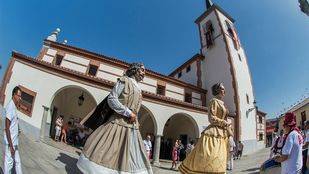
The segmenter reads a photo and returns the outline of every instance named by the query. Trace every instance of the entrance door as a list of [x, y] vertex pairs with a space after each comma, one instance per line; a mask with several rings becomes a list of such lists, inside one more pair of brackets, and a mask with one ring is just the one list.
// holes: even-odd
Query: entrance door
[[54, 105], [52, 113], [52, 117], [50, 131], [50, 136], [53, 137], [54, 137], [55, 133], [55, 123], [57, 118], [58, 112], [57, 106], [56, 108]]
[[184, 134], [181, 134], [179, 138], [181, 141], [181, 142], [184, 146], [184, 148], [180, 150], [180, 152], [179, 157], [181, 161], [184, 160], [185, 156], [185, 150], [188, 143], [188, 135]]

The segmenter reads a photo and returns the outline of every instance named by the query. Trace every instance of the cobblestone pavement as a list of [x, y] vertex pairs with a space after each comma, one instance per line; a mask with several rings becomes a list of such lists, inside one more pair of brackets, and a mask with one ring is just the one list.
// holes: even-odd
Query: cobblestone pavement
[[[49, 174], [66, 174], [64, 173], [73, 174], [78, 174], [82, 173], [77, 168], [76, 164], [78, 157], [78, 149], [74, 153], [74, 148], [66, 149], [68, 148], [61, 148], [64, 144], [56, 146], [47, 142], [35, 141], [32, 137], [27, 137], [22, 134], [20, 136], [20, 152], [22, 164], [23, 174], [40, 174], [44, 173]], [[251, 155], [245, 156], [240, 160], [234, 161], [234, 168], [233, 172], [227, 172], [230, 173], [246, 173], [253, 174], [258, 173], [258, 169], [262, 162], [266, 160], [269, 153], [269, 149], [263, 149], [256, 153]], [[161, 161], [161, 167], [153, 167], [154, 174], [169, 174], [178, 173], [178, 171], [170, 170], [171, 165], [170, 161]], [[2, 119], [0, 119], [1, 126], [0, 133], [0, 144], [3, 148], [3, 132]], [[3, 167], [3, 153], [1, 149], [0, 154], [0, 161], [1, 165], [0, 174]], [[0, 108], [0, 113], [2, 113], [1, 110], [1, 105]]]
[[[269, 148], [265, 148], [253, 154], [243, 156], [240, 160], [234, 160], [234, 168], [232, 171], [228, 171], [227, 174], [258, 174], [260, 165], [268, 158], [270, 149]], [[154, 171], [157, 172], [159, 173], [157, 174], [177, 173], [179, 172], [170, 170], [171, 164], [172, 163], [168, 162], [164, 161], [166, 162], [161, 162], [161, 166], [160, 168], [154, 167]]]

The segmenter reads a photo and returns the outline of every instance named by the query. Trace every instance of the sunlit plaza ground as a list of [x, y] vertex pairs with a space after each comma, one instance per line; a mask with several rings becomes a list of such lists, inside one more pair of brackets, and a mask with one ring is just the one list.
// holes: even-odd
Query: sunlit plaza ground
[[[53, 140], [37, 141], [30, 137], [27, 137], [21, 133], [20, 137], [20, 148], [19, 146], [21, 156], [23, 173], [28, 174], [36, 174], [49, 173], [47, 174], [63, 173], [76, 174], [81, 173], [77, 168], [76, 164], [80, 150], [67, 145], [63, 143], [55, 142]], [[249, 174], [259, 173], [259, 167], [267, 158], [269, 154], [269, 149], [265, 148], [253, 154], [243, 156], [241, 160], [234, 160], [234, 169], [231, 173], [251, 173]], [[161, 166], [157, 167], [153, 166], [153, 170], [155, 174], [175, 173], [179, 173], [176, 171], [170, 170], [171, 165], [171, 161], [164, 160], [160, 161]], [[3, 151], [1, 151], [0, 154], [1, 170], [3, 167]], [[3, 140], [3, 125], [1, 128], [0, 135]], [[3, 141], [1, 140], [1, 147], [3, 147]], [[1, 124], [2, 125], [2, 119], [0, 120]], [[2, 111], [2, 107], [0, 106], [0, 107]]]

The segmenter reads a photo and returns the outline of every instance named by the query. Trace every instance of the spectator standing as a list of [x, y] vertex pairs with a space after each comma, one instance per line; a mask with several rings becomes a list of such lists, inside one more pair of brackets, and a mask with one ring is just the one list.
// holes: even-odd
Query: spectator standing
[[4, 142], [4, 160], [3, 158], [4, 164], [4, 174], [10, 174], [12, 171], [13, 166], [15, 166], [15, 170], [16, 174], [22, 174], [21, 162], [19, 152], [18, 133], [19, 135], [18, 124], [18, 114], [16, 105], [17, 106], [18, 106], [21, 99], [21, 92], [20, 88], [17, 86], [13, 89], [12, 94], [12, 99], [11, 99], [6, 107], [5, 121]]
[[59, 137], [60, 137], [63, 124], [63, 117], [61, 114], [56, 120], [56, 124], [55, 128], [56, 132], [55, 137], [55, 141], [59, 141]]
[[152, 146], [151, 138], [150, 135], [147, 135], [146, 139], [143, 141], [147, 155], [147, 156], [150, 161], [151, 156]]
[[179, 157], [178, 152], [179, 146], [178, 142], [179, 144], [178, 140], [176, 140], [172, 150], [172, 165], [171, 169], [176, 169], [177, 165], [177, 161], [179, 161]]
[[286, 113], [284, 117], [284, 122], [283, 126], [284, 128], [284, 132], [286, 135], [286, 139], [284, 145], [282, 149], [282, 154], [274, 157], [275, 161], [280, 162], [281, 162], [281, 174], [297, 174], [301, 173], [302, 165], [303, 165], [302, 152], [303, 139], [300, 131], [296, 126], [296, 117], [294, 113]]
[[76, 136], [76, 145], [80, 146], [84, 146], [84, 145], [86, 141], [86, 134], [83, 128], [79, 128], [78, 131], [77, 135]]
[[60, 141], [65, 143], [66, 145], [67, 143], [67, 135], [69, 127], [69, 121], [68, 123], [64, 124], [62, 128]]
[[244, 146], [242, 142], [240, 141], [239, 141], [237, 149], [237, 159], [241, 159]]
[[188, 155], [194, 148], [194, 142], [192, 139], [188, 145], [187, 144], [186, 151], [186, 156], [188, 156]]
[[227, 170], [233, 170], [233, 157], [234, 151], [236, 146], [234, 141], [233, 136], [229, 136], [229, 152], [228, 159]]
[[179, 144], [178, 151], [178, 159], [177, 163], [179, 163], [180, 160], [180, 156], [182, 159], [184, 152], [184, 146], [181, 141], [182, 140], [178, 140], [178, 146]]

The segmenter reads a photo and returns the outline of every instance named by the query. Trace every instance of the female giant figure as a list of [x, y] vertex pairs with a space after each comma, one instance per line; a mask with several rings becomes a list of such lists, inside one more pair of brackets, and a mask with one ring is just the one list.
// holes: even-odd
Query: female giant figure
[[231, 124], [226, 121], [226, 119], [228, 112], [224, 104], [223, 99], [225, 95], [225, 89], [222, 83], [219, 83], [212, 86], [212, 93], [216, 98], [211, 99], [209, 105], [209, 116], [208, 114], [210, 124], [202, 133], [195, 147], [182, 163], [179, 168], [180, 172], [185, 174], [204, 173], [225, 173], [226, 171], [227, 159], [228, 151], [228, 138], [232, 133], [230, 127]]

